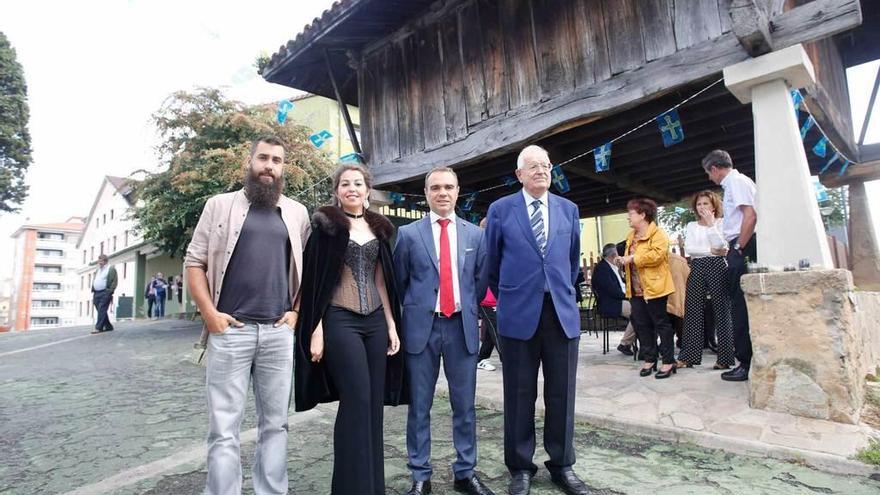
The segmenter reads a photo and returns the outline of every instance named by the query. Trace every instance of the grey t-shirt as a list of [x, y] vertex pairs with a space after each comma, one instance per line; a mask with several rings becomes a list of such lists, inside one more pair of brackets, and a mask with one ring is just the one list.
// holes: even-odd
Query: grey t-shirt
[[240, 320], [263, 322], [275, 321], [292, 308], [289, 293], [289, 264], [291, 247], [287, 229], [281, 217], [280, 208], [262, 208], [251, 205], [226, 271], [217, 310], [231, 315]]

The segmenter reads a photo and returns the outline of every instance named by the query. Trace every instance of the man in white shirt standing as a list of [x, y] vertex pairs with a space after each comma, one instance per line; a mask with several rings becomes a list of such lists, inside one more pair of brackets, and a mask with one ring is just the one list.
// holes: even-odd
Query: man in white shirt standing
[[108, 256], [102, 253], [98, 258], [98, 266], [91, 289], [93, 294], [93, 303], [95, 307], [97, 316], [95, 328], [91, 333], [96, 334], [113, 330], [114, 328], [110, 322], [108, 314], [108, 310], [112, 300], [113, 294], [117, 286], [118, 280], [117, 274], [115, 268], [108, 265]]
[[746, 269], [746, 258], [756, 259], [755, 227], [757, 222], [756, 203], [756, 185], [751, 179], [734, 169], [730, 155], [724, 150], [715, 150], [706, 155], [702, 161], [702, 167], [712, 182], [721, 186], [724, 191], [722, 207], [724, 215], [722, 228], [723, 234], [729, 245], [727, 256], [729, 275], [731, 306], [735, 351], [739, 364], [736, 368], [721, 375], [722, 379], [728, 381], [743, 381], [748, 380], [752, 352], [747, 309], [743, 291], [739, 282]]

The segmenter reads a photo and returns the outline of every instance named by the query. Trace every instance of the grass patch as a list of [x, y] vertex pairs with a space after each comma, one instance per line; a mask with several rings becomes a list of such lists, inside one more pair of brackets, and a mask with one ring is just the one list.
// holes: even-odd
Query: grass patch
[[874, 440], [870, 440], [869, 446], [863, 449], [856, 454], [856, 459], [867, 464], [878, 466], [880, 466], [880, 441]]

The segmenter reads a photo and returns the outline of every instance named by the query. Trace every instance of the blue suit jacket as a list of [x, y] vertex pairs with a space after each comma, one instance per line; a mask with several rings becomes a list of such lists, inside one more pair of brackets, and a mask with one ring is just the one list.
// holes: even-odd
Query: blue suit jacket
[[579, 271], [580, 243], [579, 213], [576, 204], [555, 194], [548, 194], [549, 222], [550, 230], [547, 234], [546, 254], [542, 257], [531, 229], [527, 207], [521, 191], [496, 200], [489, 208], [486, 233], [487, 257], [486, 266], [489, 285], [497, 298], [498, 329], [501, 336], [523, 340], [529, 340], [536, 332], [542, 309], [545, 283], [549, 288], [557, 315], [566, 335], [571, 339], [580, 335], [580, 316], [576, 302], [574, 285]]
[[592, 289], [596, 294], [598, 298], [598, 309], [600, 315], [610, 317], [620, 317], [622, 309], [622, 301], [626, 298], [625, 294], [621, 288], [620, 284], [620, 280], [611, 267], [604, 259], [597, 263], [592, 275], [591, 282]]
[[[418, 354], [424, 350], [432, 328], [439, 288], [439, 256], [434, 246], [430, 217], [426, 215], [422, 219], [399, 228], [393, 254], [399, 293], [403, 303], [402, 320], [405, 349], [408, 353]], [[487, 285], [484, 279], [478, 278], [483, 272], [485, 253], [482, 229], [456, 216], [457, 250], [457, 263], [462, 320], [467, 348], [470, 353], [478, 352], [479, 345], [479, 333], [477, 315], [478, 304], [485, 295]]]

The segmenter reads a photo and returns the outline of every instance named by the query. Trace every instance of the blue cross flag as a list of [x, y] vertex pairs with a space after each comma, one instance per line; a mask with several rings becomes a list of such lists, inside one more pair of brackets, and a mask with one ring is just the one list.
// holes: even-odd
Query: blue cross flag
[[316, 148], [320, 148], [327, 141], [333, 137], [331, 133], [327, 130], [323, 130], [319, 132], [308, 137]]
[[829, 200], [828, 190], [821, 184], [817, 178], [815, 178], [813, 183], [815, 191], [816, 198], [819, 203], [821, 203]]
[[510, 187], [514, 185], [518, 182], [516, 178], [513, 176], [507, 176], [502, 180], [504, 180], [504, 184], [505, 186]]
[[595, 171], [598, 173], [608, 171], [610, 168], [612, 147], [612, 143], [610, 142], [594, 149]]
[[815, 145], [812, 150], [814, 154], [820, 157], [826, 157], [826, 151], [827, 139], [824, 135]]
[[294, 107], [293, 103], [286, 99], [279, 101], [276, 118], [279, 124], [283, 125], [286, 120], [288, 112]]
[[799, 118], [799, 106], [802, 101], [803, 103], [803, 97], [798, 89], [791, 90], [791, 96], [794, 108], [794, 114], [797, 121]]
[[664, 146], [668, 148], [683, 141], [684, 137], [683, 128], [677, 110], [673, 109], [657, 117], [656, 121], [663, 139]]
[[839, 155], [838, 153], [834, 153], [834, 154], [831, 158], [823, 167], [819, 172], [819, 176], [823, 174], [830, 168], [832, 164], [839, 160]]
[[389, 198], [392, 202], [392, 203], [396, 205], [397, 204], [403, 203], [404, 199], [404, 197], [401, 193], [397, 192], [390, 192], [389, 194]]
[[469, 216], [469, 221], [475, 225], [479, 225], [480, 218], [480, 214], [477, 212], [471, 212]]
[[343, 163], [352, 162], [357, 162], [361, 161], [357, 153], [351, 153], [344, 155], [339, 158], [339, 161]]
[[560, 194], [564, 194], [570, 191], [570, 186], [568, 181], [563, 171], [559, 165], [557, 165], [552, 168], [551, 176], [552, 174], [552, 182], [555, 187]]
[[464, 202], [461, 204], [460, 209], [465, 212], [472, 210], [478, 193], [474, 192], [466, 196]]
[[808, 117], [802, 126], [800, 130], [802, 141], [804, 140], [809, 130], [811, 129], [815, 122], [812, 116], [808, 116]]

